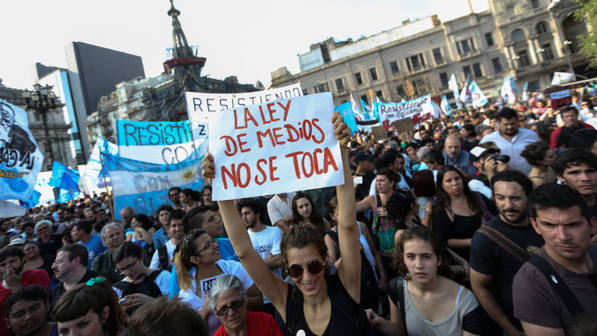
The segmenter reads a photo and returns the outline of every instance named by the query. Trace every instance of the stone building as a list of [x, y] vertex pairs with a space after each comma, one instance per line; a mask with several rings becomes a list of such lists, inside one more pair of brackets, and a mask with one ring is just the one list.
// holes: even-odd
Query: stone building
[[448, 87], [449, 78], [454, 72], [461, 88], [467, 78], [475, 80], [488, 96], [498, 96], [504, 77], [510, 74], [514, 75], [520, 87], [528, 81], [530, 91], [549, 86], [554, 71], [568, 71], [572, 67], [583, 72], [589, 59], [578, 54], [578, 34], [586, 30], [584, 23], [576, 23], [570, 15], [579, 7], [574, 0], [562, 0], [555, 6], [550, 6], [550, 0], [489, 0], [490, 10], [471, 14], [442, 22], [435, 16], [404, 22], [398, 27], [355, 41], [337, 41], [332, 38], [312, 45], [309, 52], [299, 55], [300, 73], [292, 74], [284, 67], [271, 73], [271, 87], [278, 87], [300, 82], [305, 94], [332, 91], [336, 105], [347, 101], [351, 93], [358, 102], [359, 97], [369, 103], [368, 94], [373, 94], [386, 101], [399, 101], [404, 98], [430, 93], [435, 96], [445, 94], [451, 99], [452, 94]]

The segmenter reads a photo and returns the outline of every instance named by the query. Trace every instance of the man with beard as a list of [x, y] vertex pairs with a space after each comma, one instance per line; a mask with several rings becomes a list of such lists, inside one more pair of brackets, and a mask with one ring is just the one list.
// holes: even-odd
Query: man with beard
[[530, 255], [543, 245], [543, 239], [533, 229], [529, 224], [527, 208], [527, 198], [532, 190], [532, 182], [523, 174], [517, 171], [507, 170], [495, 174], [492, 180], [492, 186], [495, 203], [499, 211], [499, 215], [482, 227], [473, 235], [470, 254], [470, 280], [473, 291], [479, 302], [490, 317], [498, 326], [493, 325], [490, 321], [484, 324], [487, 328], [487, 335], [502, 335], [500, 328], [508, 335], [521, 335], [522, 327], [519, 321], [514, 318], [513, 312], [512, 289], [512, 281], [516, 273]]
[[58, 335], [58, 331], [55, 323], [48, 321], [49, 306], [47, 289], [37, 285], [33, 285], [22, 288], [9, 297], [6, 301], [6, 320], [11, 331], [17, 336], [45, 336]]
[[525, 128], [519, 128], [518, 116], [515, 110], [506, 107], [501, 110], [497, 116], [499, 124], [499, 129], [483, 137], [481, 143], [492, 141], [501, 150], [501, 154], [508, 155], [511, 159], [509, 163], [510, 167], [523, 173], [528, 175], [531, 169], [530, 165], [520, 154], [528, 144], [540, 141], [538, 135], [534, 132]]
[[172, 204], [173, 209], [182, 209], [182, 206], [179, 197], [181, 191], [181, 187], [173, 187], [169, 189], [168, 193], [168, 197]]
[[594, 129], [591, 125], [585, 123], [579, 120], [579, 112], [576, 107], [572, 106], [565, 106], [560, 109], [560, 113], [564, 126], [556, 129], [551, 133], [550, 140], [550, 148], [554, 149], [561, 147], [568, 147], [568, 141], [573, 133], [583, 128], [588, 129]]
[[67, 291], [72, 289], [79, 284], [85, 282], [94, 277], [100, 275], [94, 271], [87, 269], [88, 263], [88, 252], [86, 246], [79, 244], [72, 244], [64, 246], [59, 249], [55, 260], [52, 266], [55, 278], [60, 281], [54, 286], [51, 292], [50, 302], [53, 307], [59, 298]]
[[171, 238], [166, 243], [166, 244], [158, 248], [153, 255], [149, 267], [153, 269], [161, 269], [172, 270], [172, 259], [177, 245], [181, 242], [185, 235], [183, 223], [183, 220], [185, 216], [185, 212], [179, 209], [175, 209], [170, 214], [168, 220], [168, 224], [166, 228], [168, 230], [168, 234]]
[[34, 269], [23, 271], [24, 261], [24, 253], [20, 247], [14, 246], [8, 246], [0, 250], [0, 273], [3, 280], [0, 289], [0, 335], [8, 335], [9, 332], [5, 317], [5, 303], [10, 295], [22, 288], [31, 285], [39, 285], [49, 289], [50, 281], [48, 274], [44, 270]]
[[[254, 248], [258, 253], [273, 273], [282, 280], [281, 268], [284, 262], [280, 247], [282, 233], [280, 229], [276, 227], [266, 225], [261, 222], [261, 218], [265, 212], [258, 201], [252, 198], [249, 198], [238, 201], [237, 207], [240, 213], [242, 221], [248, 231], [249, 237]], [[275, 309], [269, 300], [264, 297], [264, 310], [274, 315]]]

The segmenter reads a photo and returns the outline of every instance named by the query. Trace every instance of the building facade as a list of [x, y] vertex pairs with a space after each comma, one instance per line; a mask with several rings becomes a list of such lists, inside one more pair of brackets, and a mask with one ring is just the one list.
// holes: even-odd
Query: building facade
[[370, 104], [367, 93], [372, 93], [385, 101], [397, 101], [429, 93], [435, 96], [445, 94], [450, 98], [452, 94], [448, 87], [449, 77], [454, 73], [461, 87], [467, 78], [475, 80], [487, 95], [497, 97], [505, 76], [514, 75], [520, 87], [528, 81], [530, 91], [549, 86], [554, 71], [580, 70], [588, 64], [588, 59], [578, 54], [578, 34], [586, 31], [585, 23], [576, 23], [570, 15], [579, 7], [574, 0], [561, 0], [557, 6], [548, 8], [550, 0], [490, 0], [490, 10], [479, 13], [472, 13], [443, 23], [435, 16], [413, 21], [406, 21], [400, 26], [357, 41], [348, 40], [339, 42], [331, 39], [312, 45], [309, 52], [299, 55], [300, 73], [292, 74], [284, 67], [271, 73], [271, 87], [279, 87], [299, 82], [305, 94], [332, 91], [336, 105], [347, 101], [352, 93], [357, 102], [359, 98]]

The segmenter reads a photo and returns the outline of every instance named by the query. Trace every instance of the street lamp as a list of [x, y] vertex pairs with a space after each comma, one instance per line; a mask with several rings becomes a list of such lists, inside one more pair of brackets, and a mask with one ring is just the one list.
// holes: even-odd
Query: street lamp
[[52, 86], [48, 85], [42, 87], [39, 83], [33, 84], [33, 92], [26, 89], [22, 91], [22, 96], [27, 106], [27, 109], [31, 109], [41, 114], [43, 122], [46, 139], [46, 146], [49, 153], [50, 159], [53, 165], [54, 159], [54, 154], [52, 149], [47, 121], [47, 113], [51, 110], [63, 106], [52, 90]]
[[572, 41], [568, 40], [565, 40], [563, 43], [565, 47], [563, 47], [564, 51], [564, 52], [566, 55], [569, 71], [573, 76], [573, 80], [575, 80], [575, 75], [571, 60], [570, 55], [572, 52]]

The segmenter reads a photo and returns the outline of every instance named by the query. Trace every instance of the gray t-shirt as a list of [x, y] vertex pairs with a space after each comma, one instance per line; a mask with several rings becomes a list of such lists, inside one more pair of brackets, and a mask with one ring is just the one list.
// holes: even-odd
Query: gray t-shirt
[[[408, 331], [408, 336], [428, 336], [463, 335], [463, 329], [473, 333], [479, 333], [478, 326], [478, 321], [470, 321], [477, 318], [472, 315], [476, 315], [473, 311], [479, 307], [479, 305], [472, 291], [468, 290], [463, 294], [465, 290], [464, 286], [460, 287], [459, 292], [456, 299], [455, 306], [448, 316], [439, 321], [433, 322], [426, 319], [420, 315], [409, 294], [405, 280], [403, 280], [406, 327]], [[470, 328], [464, 326], [466, 324], [471, 324]]]
[[[548, 282], [543, 273], [527, 261], [520, 269], [514, 278], [513, 289], [514, 314], [519, 320], [544, 327], [564, 330], [566, 334], [570, 334], [576, 324], [558, 294]], [[546, 259], [549, 263], [559, 274], [578, 299], [589, 316], [597, 316], [597, 289], [591, 282], [590, 278], [597, 276], [597, 246], [590, 245], [589, 254], [593, 262], [593, 272], [586, 274], [578, 274], [567, 269], [555, 262], [546, 252], [544, 246], [537, 254]]]

